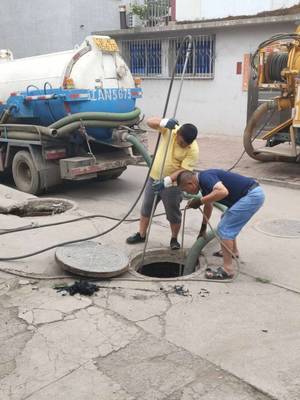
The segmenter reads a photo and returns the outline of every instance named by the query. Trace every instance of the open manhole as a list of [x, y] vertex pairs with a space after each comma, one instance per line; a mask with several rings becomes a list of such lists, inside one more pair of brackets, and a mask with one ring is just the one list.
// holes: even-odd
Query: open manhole
[[[191, 276], [191, 274], [187, 275], [184, 266], [186, 255], [185, 251], [181, 250], [177, 251], [166, 249], [152, 249], [147, 251], [145, 255], [144, 260], [142, 260], [143, 254], [141, 253], [132, 258], [130, 266], [130, 272], [139, 276], [143, 275], [146, 279], [148, 277], [160, 279], [174, 279], [182, 277], [183, 280], [185, 276]], [[200, 272], [196, 270], [192, 272]]]
[[255, 224], [255, 229], [260, 232], [271, 236], [283, 238], [300, 238], [300, 220], [284, 219], [272, 219], [274, 220], [262, 221]]
[[21, 217], [26, 217], [49, 216], [59, 214], [61, 214], [75, 207], [74, 203], [65, 199], [52, 199], [46, 198], [42, 199], [30, 199], [25, 202], [27, 203], [21, 203], [14, 206], [9, 210], [9, 214], [12, 214]]

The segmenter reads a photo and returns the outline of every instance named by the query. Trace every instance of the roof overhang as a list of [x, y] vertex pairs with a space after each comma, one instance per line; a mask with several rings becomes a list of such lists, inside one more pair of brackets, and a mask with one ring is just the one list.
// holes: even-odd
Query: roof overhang
[[297, 14], [276, 16], [256, 17], [243, 18], [223, 19], [211, 21], [198, 21], [186, 23], [171, 23], [165, 26], [149, 27], [137, 27], [128, 29], [105, 31], [96, 31], [91, 34], [111, 36], [115, 38], [122, 37], [122, 38], [134, 36], [142, 36], [174, 34], [184, 34], [188, 31], [190, 32], [194, 31], [230, 28], [252, 26], [270, 24], [275, 24], [292, 22], [296, 23], [298, 20], [300, 22], [300, 13]]

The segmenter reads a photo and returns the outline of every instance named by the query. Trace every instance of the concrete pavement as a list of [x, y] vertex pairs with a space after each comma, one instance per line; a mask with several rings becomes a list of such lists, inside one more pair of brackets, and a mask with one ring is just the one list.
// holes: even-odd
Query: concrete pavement
[[[300, 221], [300, 191], [263, 184], [267, 197], [265, 205], [244, 230], [239, 240], [242, 274], [231, 284], [203, 282], [200, 274], [186, 281], [150, 281], [129, 273], [108, 281], [101, 281], [99, 294], [90, 298], [82, 296], [62, 296], [53, 289], [53, 285], [61, 280], [41, 280], [0, 273], [0, 333], [1, 339], [0, 386], [1, 400], [83, 398], [100, 399], [241, 400], [260, 399], [298, 400], [300, 395], [300, 314], [299, 237], [282, 237], [262, 232], [265, 221], [284, 220]], [[71, 184], [59, 189], [53, 196], [67, 198], [77, 202], [78, 208], [65, 214], [48, 217], [20, 218], [12, 215], [0, 216], [1, 226], [8, 228], [36, 223], [66, 220], [76, 216], [97, 213], [121, 217], [135, 198], [146, 172], [145, 167], [131, 167], [116, 181]], [[1, 256], [20, 255], [63, 241], [99, 233], [111, 226], [113, 221], [102, 219], [93, 219], [57, 227], [18, 233], [0, 237]], [[66, 275], [54, 261], [54, 250], [37, 256], [11, 262], [1, 262], [0, 267], [47, 276]], [[120, 247], [131, 257], [142, 249], [142, 245], [131, 247], [125, 244], [125, 237], [137, 229], [137, 223], [124, 223], [120, 228], [97, 240], [102, 243]], [[158, 217], [153, 224], [149, 248], [169, 246], [169, 232], [165, 217]], [[199, 229], [201, 218], [199, 211], [190, 210], [187, 216], [185, 242], [187, 247], [191, 246]], [[221, 261], [210, 255], [219, 245], [212, 242], [205, 250], [204, 261], [211, 265]], [[190, 296], [179, 296], [174, 290], [174, 283], [184, 285]], [[1, 197], [7, 197], [7, 187], [0, 186]], [[220, 216], [217, 210], [212, 217], [214, 226]], [[10, 190], [10, 199], [21, 195]], [[138, 207], [131, 217], [138, 217]]]

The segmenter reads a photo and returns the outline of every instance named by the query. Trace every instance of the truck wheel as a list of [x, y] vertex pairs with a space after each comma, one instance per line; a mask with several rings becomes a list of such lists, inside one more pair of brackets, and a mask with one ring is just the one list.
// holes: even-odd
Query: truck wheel
[[12, 165], [12, 171], [15, 184], [17, 188], [21, 191], [33, 194], [38, 194], [40, 190], [40, 181], [39, 174], [34, 164], [32, 157], [28, 151], [20, 151], [15, 154]]

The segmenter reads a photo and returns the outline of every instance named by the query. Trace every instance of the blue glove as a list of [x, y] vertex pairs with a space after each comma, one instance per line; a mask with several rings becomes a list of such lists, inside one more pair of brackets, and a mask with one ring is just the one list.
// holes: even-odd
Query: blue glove
[[165, 128], [172, 130], [179, 124], [177, 120], [173, 118], [167, 119], [169, 118], [163, 118], [160, 123], [160, 127]]
[[152, 188], [155, 194], [159, 194], [165, 187], [164, 182], [163, 180], [155, 180], [152, 185]]

